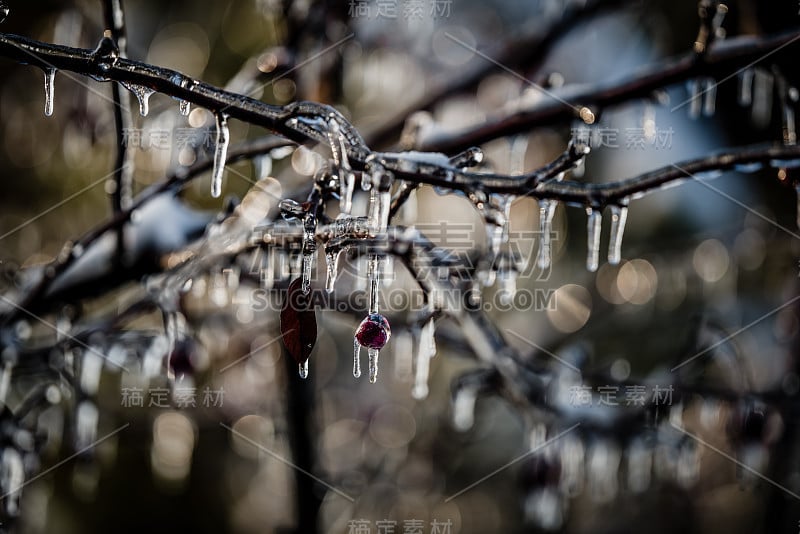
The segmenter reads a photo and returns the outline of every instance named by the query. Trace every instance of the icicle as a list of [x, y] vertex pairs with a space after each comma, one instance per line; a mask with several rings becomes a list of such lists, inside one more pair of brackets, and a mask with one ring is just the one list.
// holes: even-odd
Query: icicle
[[340, 212], [349, 215], [352, 210], [352, 199], [355, 182], [355, 175], [350, 171], [341, 170], [339, 175], [340, 191]]
[[700, 92], [700, 83], [698, 79], [693, 79], [688, 82], [688, 91], [690, 99], [689, 104], [689, 110], [688, 114], [691, 119], [695, 119], [700, 116], [702, 105], [702, 100]]
[[311, 276], [313, 268], [313, 254], [303, 253], [302, 258], [302, 266], [301, 270], [302, 276], [302, 285], [301, 289], [304, 294], [308, 294], [310, 291]]
[[4, 509], [7, 515], [11, 517], [16, 517], [19, 513], [19, 504], [21, 489], [25, 483], [24, 464], [20, 454], [14, 447], [8, 446], [3, 449], [0, 471], [0, 481], [2, 481], [2, 489], [4, 500]]
[[585, 450], [582, 439], [569, 435], [562, 437], [563, 442], [560, 449], [562, 472], [560, 483], [560, 489], [566, 495], [572, 497], [577, 496], [582, 490], [584, 479], [584, 472]]
[[703, 114], [708, 117], [714, 116], [716, 105], [716, 99], [717, 85], [715, 80], [709, 78], [706, 82], [706, 86], [703, 95]]
[[375, 383], [377, 379], [378, 367], [379, 349], [368, 348], [369, 364], [369, 379], [370, 383]]
[[416, 362], [415, 383], [412, 390], [412, 396], [417, 399], [423, 399], [427, 397], [429, 391], [428, 384], [430, 361], [436, 354], [435, 333], [434, 319], [432, 317], [422, 328], [419, 335], [418, 348]]
[[609, 502], [615, 499], [618, 491], [618, 474], [620, 459], [620, 453], [616, 445], [603, 442], [597, 442], [592, 446], [588, 455], [588, 465], [591, 496], [597, 502], [604, 503]]
[[470, 387], [466, 386], [459, 389], [456, 393], [453, 402], [453, 425], [457, 431], [467, 431], [474, 425], [474, 413], [477, 397], [477, 391], [475, 387]]
[[263, 260], [262, 267], [260, 270], [260, 284], [263, 289], [271, 289], [273, 286], [275, 281], [275, 277], [274, 254], [272, 250], [265, 251], [265, 259]]
[[748, 106], [752, 104], [752, 98], [754, 71], [753, 69], [746, 69], [739, 74], [739, 84], [738, 101], [741, 106]]
[[796, 224], [797, 222], [798, 229], [800, 229], [800, 182], [798, 182], [795, 186], [797, 201], [797, 219]]
[[500, 271], [498, 278], [499, 286], [499, 299], [503, 305], [507, 305], [513, 302], [515, 296], [517, 291], [517, 274], [513, 267], [509, 266]]
[[587, 241], [588, 245], [587, 260], [587, 270], [594, 273], [597, 269], [599, 264], [599, 250], [601, 229], [602, 217], [600, 210], [592, 207], [585, 208], [588, 216], [587, 229]]
[[139, 103], [140, 116], [146, 117], [149, 112], [149, 99], [155, 91], [147, 87], [123, 81], [124, 82], [120, 82], [124, 87], [130, 91], [136, 96]]
[[354, 339], [354, 351], [353, 372], [353, 376], [358, 379], [361, 375], [360, 354], [361, 345], [356, 337]]
[[227, 123], [227, 115], [220, 112], [215, 113], [217, 131], [216, 138], [216, 144], [214, 156], [214, 163], [212, 177], [211, 193], [212, 197], [217, 198], [221, 195], [222, 181], [227, 155], [227, 151], [229, 142], [229, 131]]
[[329, 252], [326, 251], [326, 264], [327, 268], [326, 291], [331, 294], [335, 289], [335, 285], [338, 275], [338, 261], [341, 254], [341, 250], [337, 251]]
[[680, 447], [678, 460], [676, 478], [679, 484], [685, 489], [690, 489], [696, 482], [699, 476], [700, 468], [700, 458], [696, 447], [692, 442], [686, 441]]
[[524, 508], [526, 520], [534, 523], [541, 529], [545, 531], [555, 531], [560, 529], [564, 520], [563, 515], [564, 513], [562, 500], [556, 491], [551, 488], [545, 488], [537, 489], [526, 497]]
[[299, 371], [299, 376], [305, 380], [308, 376], [309, 367], [308, 366], [308, 360], [304, 361], [298, 365]]
[[412, 396], [419, 401], [427, 397], [429, 390], [428, 383], [430, 360], [430, 355], [421, 338], [420, 340], [416, 361], [415, 380], [412, 390]]
[[180, 100], [179, 105], [180, 114], [184, 116], [188, 116], [190, 114], [191, 108], [191, 103], [188, 101], [184, 100]]
[[8, 358], [4, 363], [0, 377], [0, 402], [3, 406], [7, 405], [7, 398], [14, 366], [14, 360], [17, 358]]
[[756, 68], [754, 73], [753, 86], [752, 105], [751, 109], [753, 121], [757, 127], [764, 127], [771, 121], [773, 102], [772, 104], [774, 80], [772, 74], [761, 69]]
[[651, 478], [652, 460], [652, 451], [640, 438], [631, 443], [628, 449], [627, 458], [627, 485], [630, 490], [635, 493], [641, 493], [647, 490], [650, 484]]
[[435, 339], [435, 323], [432, 317], [422, 328], [420, 336], [420, 344], [428, 349], [429, 358], [435, 357], [437, 350]]
[[373, 163], [374, 167], [371, 178], [372, 182], [368, 218], [368, 223], [370, 227], [375, 234], [380, 234], [385, 233], [388, 227], [389, 216], [391, 201], [391, 189], [392, 177], [391, 173], [386, 172], [382, 165]]
[[56, 72], [56, 68], [47, 68], [44, 72], [44, 79], [45, 99], [44, 112], [45, 116], [52, 116], [54, 107], [54, 81]]
[[[783, 111], [782, 115], [783, 121], [783, 139], [784, 145], [795, 145], [797, 141], [795, 118], [795, 113], [792, 104], [787, 100], [783, 105]], [[791, 88], [790, 91], [798, 91], [794, 88]]]
[[612, 205], [610, 209], [611, 211], [611, 219], [610, 238], [608, 256], [608, 262], [612, 265], [618, 265], [621, 259], [621, 248], [628, 210], [627, 206]]
[[540, 269], [546, 269], [550, 267], [552, 254], [551, 247], [551, 243], [552, 223], [557, 206], [557, 201], [546, 199], [539, 200], [540, 243], [537, 260], [537, 264]]

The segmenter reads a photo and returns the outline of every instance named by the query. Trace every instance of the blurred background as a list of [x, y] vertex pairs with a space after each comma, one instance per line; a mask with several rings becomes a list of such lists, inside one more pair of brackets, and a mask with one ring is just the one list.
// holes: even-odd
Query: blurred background
[[[276, 306], [253, 307], [254, 284], [227, 265], [198, 274], [180, 301], [191, 336], [182, 348], [189, 370], [161, 403], [152, 400], [165, 383], [105, 367], [92, 403], [97, 439], [130, 425], [24, 488], [18, 532], [312, 532], [379, 532], [472, 533], [559, 530], [570, 532], [795, 532], [800, 518], [800, 468], [794, 429], [799, 321], [797, 304], [776, 309], [798, 294], [797, 202], [788, 176], [766, 169], [684, 184], [631, 202], [620, 265], [586, 271], [586, 214], [582, 208], [557, 207], [552, 270], [535, 269], [539, 208], [535, 198], [517, 198], [511, 207], [510, 240], [531, 266], [516, 278], [517, 291], [555, 296], [555, 306], [490, 306], [489, 314], [517, 350], [532, 355], [539, 346], [565, 358], [578, 353], [595, 375], [631, 384], [661, 374], [697, 351], [698, 339], [720, 339], [758, 321], [680, 373], [681, 379], [711, 392], [682, 398], [683, 421], [718, 450], [696, 446], [686, 468], [679, 447], [654, 460], [653, 480], [636, 492], [621, 481], [598, 492], [580, 491], [561, 504], [530, 504], [537, 487], [550, 483], [551, 472], [522, 455], [529, 451], [532, 414], [492, 394], [478, 399], [472, 429], [454, 429], [450, 383], [476, 363], [456, 322], [436, 321], [437, 356], [431, 361], [428, 397], [414, 398], [411, 356], [419, 333], [408, 327], [409, 305], [393, 307], [388, 296], [416, 290], [412, 277], [398, 264], [382, 295], [394, 336], [382, 355], [378, 384], [352, 377], [352, 336], [361, 312], [318, 311], [319, 339], [312, 355], [309, 380], [299, 385], [295, 366], [281, 349]], [[533, 82], [553, 88], [609, 82], [692, 48], [699, 24], [696, 1], [629, 2], [432, 0], [143, 2], [125, 3], [129, 58], [175, 69], [214, 85], [276, 104], [308, 99], [334, 105], [356, 126], [373, 149], [398, 149], [404, 118], [444, 85], [486, 65], [504, 46], [542, 35], [583, 5], [603, 5], [549, 37], [547, 53], [505, 68], [493, 68], [476, 86], [452, 92], [427, 109], [423, 124], [437, 132], [454, 132], [544, 98]], [[52, 262], [64, 246], [109, 216], [117, 145], [110, 85], [71, 73], [56, 74], [53, 117], [45, 117], [41, 70], [0, 58], [0, 258], [4, 291], [14, 286], [21, 270]], [[764, 62], [724, 82], [693, 111], [691, 84], [667, 87], [662, 94], [605, 110], [592, 127], [593, 151], [569, 179], [597, 182], [616, 181], [725, 147], [781, 140], [787, 112], [778, 85], [799, 83], [793, 65]], [[227, 167], [222, 199], [210, 198], [208, 174], [149, 214], [156, 237], [177, 213], [196, 231], [169, 242], [178, 252], [214, 218], [249, 194], [267, 192], [258, 208], [274, 215], [279, 197], [304, 199], [316, 167], [309, 150], [281, 150]], [[182, 116], [174, 99], [155, 93], [146, 117], [138, 116], [136, 99], [124, 90], [134, 112], [126, 143], [134, 153], [136, 192], [214, 153], [215, 117], [203, 108]], [[104, 31], [101, 2], [12, 1], [0, 31], [92, 50]], [[467, 199], [422, 187], [395, 222], [419, 227], [437, 244], [466, 250], [486, 247], [484, 224]], [[576, 121], [492, 141], [484, 146], [489, 169], [506, 174], [526, 172], [552, 161], [587, 125]], [[742, 2], [731, 2], [723, 25], [728, 36], [759, 35], [799, 27], [796, 2]], [[36, 427], [47, 436], [41, 470], [75, 453], [71, 416], [57, 404], [37, 414]], [[606, 477], [632, 455], [629, 436], [585, 430], [579, 438]], [[65, 303], [80, 318], [114, 312], [143, 291], [138, 276], [120, 287]], [[131, 322], [98, 344], [103, 352], [125, 344], [125, 331], [161, 333], [162, 317], [155, 312]], [[365, 280], [357, 258], [344, 257], [336, 298], [364, 291]], [[135, 266], [174, 265], [181, 253], [142, 245]], [[761, 422], [744, 447], [742, 406], [756, 402]], [[231, 120], [232, 144], [264, 136], [264, 129]], [[37, 377], [16, 380], [8, 403], [19, 402]], [[483, 290], [487, 302], [502, 303], [500, 282]], [[320, 255], [314, 286], [324, 287], [324, 261]], [[366, 211], [367, 194], [356, 194], [354, 213]], [[180, 388], [196, 391], [195, 407], [176, 393]], [[754, 466], [769, 482], [744, 470], [729, 458]], [[502, 467], [497, 474], [461, 494], [463, 489]], [[605, 222], [601, 250], [608, 246]]]

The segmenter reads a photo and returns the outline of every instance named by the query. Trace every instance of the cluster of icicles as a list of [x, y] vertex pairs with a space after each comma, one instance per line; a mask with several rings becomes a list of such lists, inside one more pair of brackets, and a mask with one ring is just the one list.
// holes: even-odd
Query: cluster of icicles
[[[369, 374], [371, 382], [376, 380], [379, 351], [390, 338], [391, 330], [387, 320], [378, 311], [378, 282], [384, 263], [392, 260], [388, 257], [373, 255], [369, 258], [370, 300], [369, 313], [357, 330], [354, 343], [354, 376], [360, 376], [360, 349], [366, 346], [369, 356]], [[784, 144], [796, 144], [794, 105], [798, 99], [798, 89], [786, 86], [784, 79], [756, 68], [744, 70], [740, 76], [740, 102], [753, 105], [753, 113], [769, 113], [771, 106], [762, 111], [761, 101], [770, 101], [773, 90], [773, 78], [777, 78], [782, 102]], [[386, 233], [391, 201], [392, 174], [384, 169], [378, 160], [374, 158], [367, 164], [374, 170], [362, 174], [361, 189], [370, 192], [368, 223], [371, 238]], [[349, 141], [342, 132], [336, 118], [332, 116], [328, 122], [328, 134], [333, 160], [333, 177], [339, 184], [340, 220], [350, 219], [356, 177], [348, 162]], [[490, 264], [498, 259], [502, 244], [507, 242], [509, 212], [514, 197], [509, 195], [474, 195], [473, 202], [486, 222]], [[228, 115], [222, 111], [212, 111], [216, 121], [216, 138], [210, 195], [220, 197], [229, 141]], [[550, 268], [552, 252], [552, 226], [558, 200], [540, 199], [539, 204], [540, 243], [536, 265], [542, 270]], [[624, 198], [609, 206], [611, 220], [608, 259], [610, 265], [621, 262], [621, 247], [627, 216], [629, 199]], [[595, 272], [599, 265], [603, 205], [587, 206], [587, 270]], [[450, 159], [442, 154], [404, 153], [411, 163], [433, 163], [465, 168], [481, 163], [483, 156], [479, 149], [473, 149]], [[714, 82], [708, 79], [690, 82], [690, 115], [697, 116], [701, 106], [707, 116], [714, 111]], [[316, 248], [315, 223], [305, 229], [302, 262], [302, 291], [308, 293]], [[119, 57], [119, 50], [107, 31], [92, 55], [101, 72], [108, 71]], [[141, 116], [147, 116], [153, 89], [127, 82], [119, 82], [137, 97]], [[56, 68], [44, 68], [45, 116], [52, 116], [54, 108], [54, 87]], [[327, 291], [332, 291], [336, 279], [337, 263], [342, 250], [326, 251], [327, 271]], [[513, 297], [516, 273], [521, 267], [512, 265], [502, 277], [506, 298]], [[492, 285], [495, 280], [495, 271], [489, 266], [483, 274], [483, 285]], [[173, 82], [185, 88], [197, 82], [177, 74]], [[772, 167], [797, 167], [800, 161], [770, 161]], [[753, 172], [761, 169], [762, 164], [750, 164], [735, 169], [741, 172]], [[180, 113], [189, 115], [190, 103], [180, 99]], [[796, 184], [799, 226], [800, 228], [800, 184]], [[307, 362], [301, 365], [301, 376], [307, 376]], [[426, 337], [432, 328], [432, 321], [423, 329]], [[425, 369], [427, 358], [421, 358], [419, 367]], [[448, 190], [437, 187], [437, 192], [445, 194]], [[109, 81], [100, 74], [97, 79]], [[555, 180], [563, 179], [563, 172]], [[706, 175], [696, 175], [700, 180]]]

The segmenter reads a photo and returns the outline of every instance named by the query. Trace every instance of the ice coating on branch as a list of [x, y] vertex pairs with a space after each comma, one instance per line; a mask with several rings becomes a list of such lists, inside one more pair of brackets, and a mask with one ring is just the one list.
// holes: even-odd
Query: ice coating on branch
[[147, 87], [123, 81], [124, 82], [120, 82], [123, 86], [135, 95], [139, 104], [139, 112], [142, 117], [146, 117], [149, 112], [149, 99], [155, 92], [154, 90]]
[[44, 112], [45, 116], [52, 116], [54, 108], [54, 84], [56, 69], [54, 68], [48, 68], [44, 70], [44, 83], [45, 97]]
[[217, 131], [212, 175], [211, 192], [212, 197], [217, 198], [221, 196], [222, 181], [230, 138], [229, 130], [227, 122], [228, 116], [220, 112], [216, 112], [215, 115]]
[[551, 248], [552, 238], [552, 223], [557, 206], [557, 201], [542, 198], [539, 202], [540, 245], [537, 257], [537, 264], [540, 269], [546, 269], [550, 267], [552, 254]]
[[602, 217], [601, 210], [589, 206], [586, 210], [588, 215], [587, 226], [587, 269], [591, 272], [595, 272], [599, 265], [599, 251]]
[[610, 236], [608, 256], [608, 262], [612, 265], [618, 265], [621, 259], [621, 250], [622, 242], [627, 216], [628, 206], [611, 205], [610, 209], [611, 213], [611, 221]]

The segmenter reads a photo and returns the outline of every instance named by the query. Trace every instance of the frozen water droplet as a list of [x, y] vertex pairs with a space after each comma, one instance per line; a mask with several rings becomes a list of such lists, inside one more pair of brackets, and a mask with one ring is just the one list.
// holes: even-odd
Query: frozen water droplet
[[353, 376], [358, 379], [361, 375], [360, 355], [361, 345], [358, 340], [359, 339], [354, 338], [354, 349], [353, 372]]
[[588, 215], [587, 230], [587, 270], [594, 273], [597, 269], [599, 264], [599, 252], [602, 216], [600, 210], [589, 206], [586, 210]]
[[341, 250], [338, 251], [326, 252], [326, 264], [327, 268], [326, 291], [331, 294], [335, 288], [335, 284], [338, 274], [338, 261], [341, 254]]
[[181, 115], [186, 116], [190, 115], [191, 108], [191, 104], [190, 102], [185, 100], [181, 100], [179, 104], [179, 107]]
[[739, 104], [743, 106], [747, 106], [751, 105], [752, 101], [754, 70], [752, 69], [746, 69], [739, 73], [738, 79], [739, 83], [738, 100]]
[[9, 7], [4, 3], [6, 2], [0, 2], [0, 24], [4, 22], [8, 15], [9, 15], [10, 11]]
[[149, 112], [149, 99], [155, 91], [150, 88], [128, 82], [120, 82], [122, 85], [136, 96], [139, 104], [140, 116], [146, 117]]
[[44, 112], [45, 116], [52, 116], [54, 108], [54, 84], [56, 69], [54, 68], [47, 68], [44, 72], [44, 79], [45, 99]]
[[305, 360], [305, 361], [299, 364], [298, 363], [299, 376], [305, 380], [308, 376], [309, 365], [308, 360]]
[[539, 202], [540, 244], [537, 259], [537, 264], [540, 269], [546, 269], [550, 267], [552, 254], [551, 250], [552, 228], [552, 223], [557, 205], [557, 201], [542, 198]]
[[369, 379], [370, 383], [375, 383], [377, 379], [378, 367], [379, 349], [368, 348], [369, 364]]
[[222, 188], [222, 180], [227, 156], [227, 152], [230, 138], [228, 126], [227, 122], [228, 116], [220, 112], [215, 113], [216, 123], [216, 141], [214, 157], [214, 162], [212, 175], [211, 196], [215, 198], [220, 197]]
[[611, 221], [610, 238], [608, 256], [608, 262], [612, 265], [618, 265], [621, 259], [621, 248], [628, 210], [627, 206], [622, 206], [612, 205], [610, 209], [611, 211]]
[[477, 390], [473, 387], [462, 387], [456, 393], [453, 402], [453, 424], [456, 429], [463, 432], [468, 430], [474, 425], [474, 413], [477, 397]]

